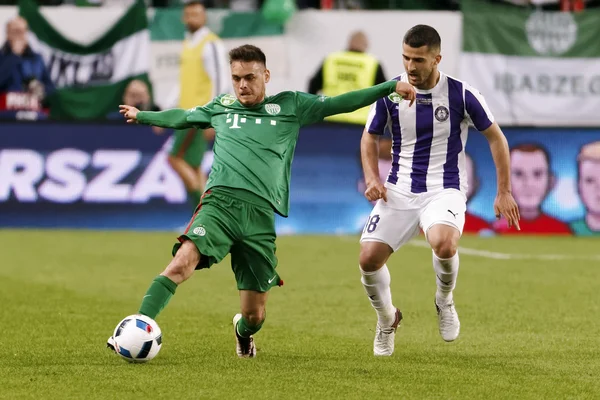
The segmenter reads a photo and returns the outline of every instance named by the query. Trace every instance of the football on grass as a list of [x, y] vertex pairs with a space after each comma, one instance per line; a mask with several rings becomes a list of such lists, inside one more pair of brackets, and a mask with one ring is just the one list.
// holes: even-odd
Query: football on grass
[[162, 334], [157, 322], [147, 316], [139, 315], [131, 315], [123, 319], [116, 327], [113, 335], [115, 351], [124, 359], [129, 362], [140, 363], [147, 362], [154, 358], [158, 353], [162, 344]]

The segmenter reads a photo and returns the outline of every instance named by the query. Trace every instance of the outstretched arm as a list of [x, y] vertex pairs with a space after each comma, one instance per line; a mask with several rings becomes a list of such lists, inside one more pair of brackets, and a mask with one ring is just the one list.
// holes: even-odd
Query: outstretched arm
[[379, 99], [395, 92], [401, 95], [404, 99], [409, 100], [413, 103], [416, 97], [416, 93], [413, 87], [407, 83], [395, 81], [390, 81], [364, 89], [352, 91], [338, 96], [327, 98], [323, 101], [323, 110], [324, 117], [337, 114], [351, 112], [370, 105]]
[[134, 107], [126, 105], [120, 105], [120, 113], [124, 115], [128, 123], [137, 123], [149, 125], [166, 128], [183, 129], [192, 127], [193, 125], [187, 121], [188, 110], [180, 109], [172, 109], [158, 112], [144, 111], [140, 111]]
[[416, 93], [413, 87], [409, 83], [394, 81], [387, 82], [364, 89], [349, 92], [338, 96], [330, 97], [317, 96], [305, 93], [297, 92], [298, 116], [302, 126], [318, 122], [331, 115], [351, 112], [371, 104], [383, 97], [395, 92], [399, 94], [405, 99], [410, 100], [411, 106], [416, 97]]

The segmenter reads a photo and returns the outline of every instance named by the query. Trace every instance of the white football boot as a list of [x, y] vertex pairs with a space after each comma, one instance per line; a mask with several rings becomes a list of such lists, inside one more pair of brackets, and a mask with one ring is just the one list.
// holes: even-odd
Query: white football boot
[[438, 305], [437, 301], [434, 301], [436, 307], [438, 318], [439, 330], [440, 334], [444, 341], [449, 342], [456, 340], [458, 338], [460, 330], [460, 322], [456, 311], [455, 306], [453, 301], [447, 304], [442, 305]]
[[374, 341], [374, 356], [390, 356], [394, 353], [395, 338], [395, 334], [398, 327], [402, 319], [402, 314], [399, 309], [396, 309], [395, 317], [395, 321], [391, 326], [387, 327], [383, 327], [378, 323], [376, 327], [376, 333]]

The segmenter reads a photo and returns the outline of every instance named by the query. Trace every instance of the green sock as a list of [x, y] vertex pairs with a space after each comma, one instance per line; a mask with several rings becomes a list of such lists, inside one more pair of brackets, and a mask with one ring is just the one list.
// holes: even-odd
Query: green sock
[[236, 327], [238, 335], [243, 338], [247, 338], [256, 333], [260, 330], [264, 322], [264, 320], [259, 323], [261, 324], [255, 325], [251, 325], [246, 321], [244, 317], [242, 317], [238, 322]]
[[160, 275], [154, 279], [144, 297], [141, 305], [139, 309], [139, 313], [154, 319], [168, 303], [170, 299], [175, 293], [177, 286], [172, 280], [165, 276]]
[[191, 190], [193, 191], [188, 191], [188, 198], [193, 204], [194, 210], [200, 202], [202, 194], [202, 193], [196, 190]]

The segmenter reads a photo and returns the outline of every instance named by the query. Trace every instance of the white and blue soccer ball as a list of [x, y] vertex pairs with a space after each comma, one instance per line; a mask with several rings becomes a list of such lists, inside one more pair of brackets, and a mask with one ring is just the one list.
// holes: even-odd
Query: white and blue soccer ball
[[153, 359], [158, 353], [162, 345], [162, 335], [161, 330], [157, 323], [153, 319], [143, 315], [138, 314], [128, 316], [121, 321], [115, 328], [113, 336], [115, 352], [128, 362], [139, 363], [147, 362]]

